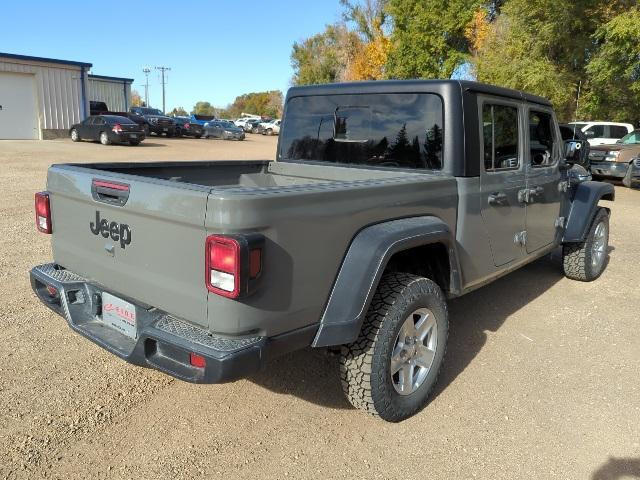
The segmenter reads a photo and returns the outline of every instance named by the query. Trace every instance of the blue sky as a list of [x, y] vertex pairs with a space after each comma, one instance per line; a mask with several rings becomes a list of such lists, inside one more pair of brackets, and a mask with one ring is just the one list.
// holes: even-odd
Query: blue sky
[[[325, 24], [339, 20], [341, 12], [338, 0], [299, 0], [165, 1], [109, 2], [79, 1], [25, 1], [7, 2], [2, 6], [2, 26], [0, 30], [0, 51], [10, 53], [88, 62], [93, 64], [92, 74], [135, 78], [134, 87], [143, 96], [144, 86], [143, 66], [169, 65], [167, 92], [167, 110], [180, 105], [189, 110], [199, 100], [208, 101], [217, 106], [225, 106], [243, 93], [276, 89], [287, 90], [292, 74], [290, 58], [292, 44], [322, 30]], [[149, 74], [150, 104], [161, 108], [161, 89], [158, 72]]]

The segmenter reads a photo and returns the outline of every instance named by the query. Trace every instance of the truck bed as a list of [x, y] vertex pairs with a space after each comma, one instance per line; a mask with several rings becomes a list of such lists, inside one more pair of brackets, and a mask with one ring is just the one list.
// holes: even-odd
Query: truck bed
[[256, 188], [283, 187], [324, 183], [393, 178], [410, 175], [416, 175], [415, 171], [408, 173], [400, 171], [337, 167], [329, 165], [312, 165], [288, 162], [276, 163], [278, 162], [264, 161], [236, 161], [149, 163], [76, 165], [78, 166], [111, 173], [131, 175], [216, 188]]
[[[53, 165], [49, 170], [48, 187], [51, 197], [53, 224], [53, 252], [55, 262], [112, 291], [115, 296], [128, 297], [218, 334], [227, 335], [257, 334], [270, 337], [306, 327], [318, 322], [345, 253], [356, 233], [366, 226], [396, 218], [430, 215], [443, 219], [455, 231], [457, 198], [455, 178], [433, 171], [408, 171], [288, 162], [250, 161], [84, 164]], [[261, 283], [264, 287], [242, 301], [232, 300], [208, 292], [205, 284], [204, 245], [209, 234], [253, 233], [264, 235], [265, 242]], [[108, 204], [95, 197], [91, 184], [97, 180], [127, 184], [130, 193], [125, 205]], [[130, 243], [124, 248], [103, 235], [92, 233], [91, 222], [95, 222], [99, 211], [99, 218], [130, 228]]]

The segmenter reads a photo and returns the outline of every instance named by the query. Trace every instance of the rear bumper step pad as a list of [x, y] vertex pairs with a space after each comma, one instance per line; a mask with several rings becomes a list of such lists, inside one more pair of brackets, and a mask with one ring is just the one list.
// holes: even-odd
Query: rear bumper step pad
[[[166, 313], [115, 294], [136, 306], [136, 318], [137, 338], [131, 338], [103, 323], [99, 318], [101, 295], [105, 290], [74, 273], [50, 263], [34, 267], [30, 273], [31, 284], [35, 293], [44, 304], [66, 319], [72, 329], [112, 353], [133, 364], [157, 369], [182, 380], [197, 383], [220, 383], [244, 377], [258, 370], [267, 358], [267, 345], [274, 343], [282, 350], [282, 342], [258, 336], [233, 338], [213, 335], [205, 330], [175, 318]], [[206, 367], [200, 368], [190, 364], [190, 352], [206, 358]], [[317, 327], [313, 331], [302, 336], [310, 341]], [[285, 348], [283, 352], [294, 348]]]

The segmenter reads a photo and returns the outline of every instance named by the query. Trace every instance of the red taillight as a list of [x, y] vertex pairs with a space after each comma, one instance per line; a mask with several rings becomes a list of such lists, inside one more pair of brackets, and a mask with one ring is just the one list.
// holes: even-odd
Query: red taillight
[[202, 356], [192, 352], [190, 354], [190, 364], [195, 367], [200, 368], [205, 368], [206, 366], [206, 361], [205, 357]]
[[184, 129], [188, 130], [189, 128], [190, 130], [190, 125], [189, 123], [185, 123], [184, 125]]
[[258, 285], [258, 280], [262, 272], [264, 237], [259, 234], [244, 234], [242, 235], [210, 235], [206, 241], [206, 268], [205, 279], [208, 290], [214, 293], [231, 298], [236, 298], [251, 294]]
[[231, 298], [239, 297], [240, 289], [240, 243], [235, 239], [227, 237], [213, 235], [208, 237], [206, 242], [207, 260], [206, 270], [207, 278], [207, 286], [210, 291]]
[[112, 131], [117, 134], [122, 133], [123, 130], [120, 124], [117, 123], [113, 126]]
[[35, 194], [35, 204], [36, 224], [38, 231], [47, 234], [52, 234], [51, 212], [48, 192], [39, 192]]

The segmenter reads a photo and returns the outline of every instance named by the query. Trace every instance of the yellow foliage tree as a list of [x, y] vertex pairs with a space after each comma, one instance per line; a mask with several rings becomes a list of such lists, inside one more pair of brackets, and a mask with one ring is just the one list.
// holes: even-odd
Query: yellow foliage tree
[[356, 51], [354, 56], [348, 66], [346, 74], [346, 80], [354, 81], [359, 80], [378, 80], [384, 78], [384, 69], [391, 46], [390, 40], [385, 36], [381, 34], [368, 43], [362, 43]]
[[491, 27], [488, 15], [485, 9], [482, 8], [475, 11], [472, 19], [467, 25], [465, 29], [465, 36], [468, 41], [473, 54], [482, 50], [486, 43], [489, 35], [491, 31]]

